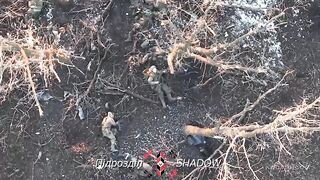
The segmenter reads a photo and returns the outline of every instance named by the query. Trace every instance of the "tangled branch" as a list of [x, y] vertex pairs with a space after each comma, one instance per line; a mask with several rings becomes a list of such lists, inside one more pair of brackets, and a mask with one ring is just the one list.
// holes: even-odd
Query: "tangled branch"
[[197, 46], [195, 42], [191, 43], [188, 41], [181, 43], [174, 44], [173, 47], [168, 55], [167, 60], [168, 67], [171, 74], [175, 74], [175, 63], [176, 59], [180, 56], [186, 58], [191, 58], [211, 66], [217, 67], [221, 72], [225, 72], [229, 70], [236, 70], [250, 73], [254, 73], [258, 74], [262, 73], [268, 75], [268, 69], [264, 67], [255, 67], [257, 68], [243, 66], [243, 65], [233, 63], [233, 64], [226, 62], [221, 60], [221, 57], [229, 50], [233, 48], [243, 41], [249, 37], [265, 31], [269, 31], [268, 27], [269, 25], [285, 15], [285, 13], [289, 8], [288, 8], [271, 18], [265, 23], [257, 23], [255, 27], [251, 30], [229, 43], [221, 44], [217, 44], [216, 46], [209, 48], [205, 48]]
[[[37, 107], [41, 117], [44, 114], [42, 109], [36, 93], [37, 89], [37, 81], [40, 79], [35, 79], [36, 75], [40, 75], [43, 79], [47, 88], [49, 86], [50, 78], [53, 77], [59, 82], [61, 81], [55, 69], [55, 64], [67, 65], [70, 60], [70, 56], [69, 52], [56, 46], [58, 40], [59, 42], [60, 34], [55, 31], [55, 42], [51, 44], [47, 44], [41, 37], [36, 36], [33, 34], [34, 30], [29, 29], [20, 34], [20, 38], [15, 38], [12, 36], [4, 37], [0, 37], [0, 57], [1, 65], [0, 78], [2, 86], [9, 87], [4, 91], [8, 91], [5, 93], [7, 94], [14, 89], [20, 87], [25, 81], [31, 89], [32, 96], [35, 101]], [[5, 79], [2, 77], [10, 77], [9, 79]], [[0, 98], [5, 99], [5, 95]]]
[[[233, 176], [230, 169], [232, 167], [228, 159], [231, 152], [237, 153], [240, 148], [242, 149], [248, 164], [249, 169], [250, 169], [254, 176], [258, 179], [255, 173], [250, 164], [250, 161], [246, 150], [245, 143], [246, 140], [252, 138], [254, 140], [259, 136], [266, 134], [271, 135], [277, 139], [280, 148], [285, 150], [289, 155], [290, 153], [282, 143], [280, 139], [281, 134], [289, 135], [295, 133], [312, 133], [316, 131], [320, 131], [320, 125], [319, 120], [314, 120], [308, 116], [316, 116], [307, 113], [313, 110], [319, 110], [320, 104], [320, 96], [312, 102], [308, 104], [305, 101], [301, 104], [295, 107], [288, 108], [282, 111], [276, 111], [276, 115], [274, 119], [271, 123], [262, 125], [256, 124], [250, 124], [241, 126], [237, 125], [224, 124], [220, 127], [208, 128], [201, 128], [189, 125], [185, 127], [184, 132], [189, 135], [197, 135], [209, 137], [221, 136], [230, 141], [228, 148], [223, 155], [223, 162], [222, 162], [219, 175], [220, 179], [232, 179]], [[240, 142], [239, 141], [243, 143], [239, 148], [236, 142]]]

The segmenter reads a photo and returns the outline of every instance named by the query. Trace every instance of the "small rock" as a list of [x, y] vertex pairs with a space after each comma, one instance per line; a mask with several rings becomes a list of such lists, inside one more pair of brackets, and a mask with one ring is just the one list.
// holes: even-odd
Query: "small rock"
[[39, 93], [38, 91], [36, 95], [38, 100], [40, 101], [44, 101], [44, 102], [48, 101], [54, 97], [52, 96], [47, 92], [43, 91], [40, 91]]
[[150, 41], [148, 39], [146, 40], [141, 44], [141, 48], [146, 49], [150, 46], [149, 45]]
[[84, 120], [85, 118], [85, 116], [83, 110], [81, 106], [78, 106], [78, 113], [80, 120]]
[[110, 106], [108, 102], [105, 103], [105, 108], [108, 109], [110, 109]]
[[135, 135], [135, 139], [138, 139], [136, 138], [140, 137], [141, 133], [139, 133], [136, 137]]

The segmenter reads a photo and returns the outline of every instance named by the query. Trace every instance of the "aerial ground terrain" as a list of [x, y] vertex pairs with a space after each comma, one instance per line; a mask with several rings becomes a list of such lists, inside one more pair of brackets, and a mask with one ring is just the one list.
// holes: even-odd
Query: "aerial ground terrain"
[[[95, 167], [97, 159], [113, 159], [110, 149], [110, 140], [101, 134], [101, 120], [112, 110], [121, 128], [117, 136], [117, 148], [120, 153], [128, 153], [143, 160], [143, 156], [150, 148], [154, 152], [173, 150], [179, 159], [213, 159], [220, 163], [212, 168], [178, 167], [173, 179], [319, 179], [320, 172], [320, 3], [316, 0], [135, 0], [54, 0], [50, 1], [0, 0], [0, 7], [0, 180], [77, 179], [99, 180], [104, 179], [126, 180], [133, 179], [168, 179], [168, 173], [176, 165], [170, 164], [162, 176], [144, 177], [134, 168], [107, 168], [99, 169]], [[157, 95], [150, 87], [143, 72], [152, 65], [168, 71], [165, 78], [175, 97], [183, 97], [179, 101], [168, 103], [167, 107], [163, 108]], [[207, 138], [210, 156], [204, 156], [197, 148], [187, 143], [187, 135], [201, 135]], [[191, 120], [203, 126], [190, 125]]]

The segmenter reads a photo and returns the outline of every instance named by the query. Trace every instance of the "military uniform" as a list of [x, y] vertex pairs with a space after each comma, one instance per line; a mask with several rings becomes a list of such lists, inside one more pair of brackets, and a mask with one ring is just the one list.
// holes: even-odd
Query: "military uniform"
[[162, 71], [157, 70], [155, 66], [151, 66], [148, 70], [147, 72], [148, 78], [148, 82], [151, 86], [152, 89], [157, 93], [164, 108], [166, 107], [166, 102], [165, 104], [164, 96], [166, 95], [169, 101], [174, 101], [178, 99], [180, 99], [180, 97], [176, 98], [173, 98], [171, 94], [172, 92], [171, 88], [164, 82], [163, 77], [164, 74], [167, 73], [167, 70], [160, 70]]
[[115, 135], [117, 132], [117, 130], [113, 127], [117, 126], [117, 124], [114, 120], [114, 114], [112, 112], [108, 112], [108, 116], [103, 119], [102, 124], [102, 132], [103, 136], [109, 138], [111, 142], [111, 150], [112, 152], [117, 151], [116, 148], [116, 139]]

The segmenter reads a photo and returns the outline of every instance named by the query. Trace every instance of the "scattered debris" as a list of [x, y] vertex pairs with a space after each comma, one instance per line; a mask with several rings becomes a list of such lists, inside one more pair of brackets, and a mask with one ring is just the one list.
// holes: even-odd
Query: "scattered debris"
[[74, 97], [74, 95], [67, 91], [64, 91], [64, 101], [68, 99], [70, 97]]
[[85, 118], [84, 112], [81, 106], [80, 105], [77, 107], [78, 113], [78, 117], [79, 115], [80, 120], [84, 120]]
[[52, 99], [55, 98], [48, 93], [50, 92], [44, 91], [38, 91], [36, 95], [38, 100], [43, 102], [47, 102]]
[[83, 153], [87, 153], [93, 150], [94, 149], [87, 144], [83, 142], [80, 143], [76, 144], [70, 147], [69, 150], [74, 153], [79, 154]]
[[141, 133], [140, 133], [134, 137], [136, 139], [140, 137], [141, 135]]

